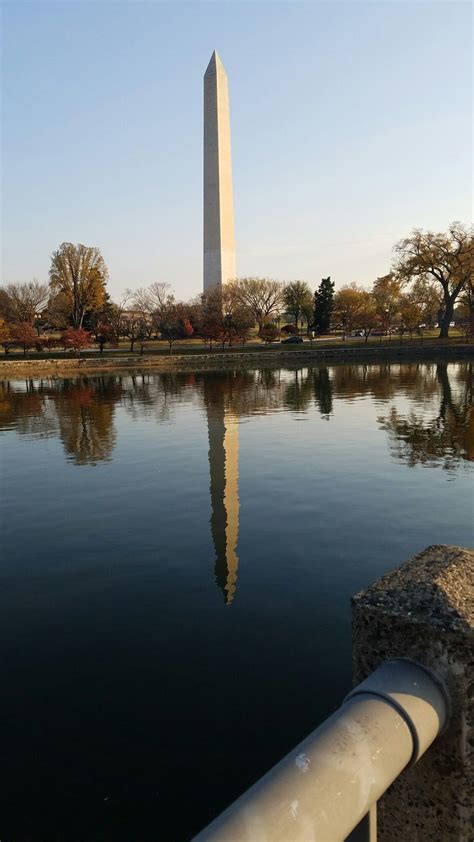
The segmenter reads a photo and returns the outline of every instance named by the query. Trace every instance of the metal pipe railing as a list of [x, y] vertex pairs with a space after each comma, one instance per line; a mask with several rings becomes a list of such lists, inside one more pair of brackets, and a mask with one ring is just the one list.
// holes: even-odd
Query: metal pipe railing
[[449, 701], [444, 687], [430, 670], [412, 661], [399, 659], [386, 662], [351, 692], [337, 711], [207, 827], [196, 836], [194, 842], [318, 842], [341, 842], [355, 829], [405, 767], [416, 762], [443, 729], [448, 719]]

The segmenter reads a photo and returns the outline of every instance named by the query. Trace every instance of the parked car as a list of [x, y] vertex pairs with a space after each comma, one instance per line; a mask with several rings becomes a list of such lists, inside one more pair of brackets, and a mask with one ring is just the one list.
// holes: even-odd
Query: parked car
[[299, 344], [303, 342], [303, 341], [302, 337], [294, 335], [282, 340], [281, 339], [281, 344]]

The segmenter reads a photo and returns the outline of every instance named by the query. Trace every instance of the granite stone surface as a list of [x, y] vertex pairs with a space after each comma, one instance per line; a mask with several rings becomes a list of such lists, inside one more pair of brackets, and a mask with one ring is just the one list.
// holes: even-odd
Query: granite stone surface
[[409, 657], [432, 669], [447, 688], [451, 705], [450, 719], [445, 730], [416, 765], [405, 770], [380, 801], [378, 811], [378, 839], [383, 842], [427, 842], [435, 838], [443, 842], [472, 842], [474, 838], [474, 713], [473, 699], [474, 681], [474, 552], [458, 547], [437, 545], [428, 548], [353, 597], [353, 676], [355, 685], [366, 677], [380, 664], [389, 658]]

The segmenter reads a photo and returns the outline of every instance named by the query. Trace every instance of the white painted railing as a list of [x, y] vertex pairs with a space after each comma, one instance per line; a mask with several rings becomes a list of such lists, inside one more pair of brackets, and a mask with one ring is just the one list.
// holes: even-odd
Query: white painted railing
[[376, 842], [376, 805], [378, 800], [405, 768], [418, 760], [444, 728], [448, 718], [449, 702], [445, 689], [430, 670], [410, 660], [400, 659], [386, 662], [350, 693], [338, 710], [195, 838], [194, 842], [341, 842], [346, 839]]

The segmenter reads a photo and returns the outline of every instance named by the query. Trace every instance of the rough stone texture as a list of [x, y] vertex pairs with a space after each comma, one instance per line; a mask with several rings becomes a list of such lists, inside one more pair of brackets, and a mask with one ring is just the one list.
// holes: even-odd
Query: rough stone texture
[[204, 77], [204, 292], [236, 277], [233, 204], [230, 125], [227, 76], [218, 54], [214, 51]]
[[472, 842], [474, 834], [474, 714], [472, 694], [474, 681], [474, 551], [450, 546], [431, 546], [353, 598], [353, 652], [354, 684], [359, 683], [382, 662], [392, 657], [408, 657], [432, 668], [443, 680], [451, 697], [452, 709], [448, 727], [416, 765], [404, 771], [379, 803], [379, 842], [430, 842], [433, 838], [445, 842]]
[[347, 363], [356, 362], [376, 364], [388, 360], [426, 360], [432, 361], [463, 358], [474, 355], [474, 345], [455, 345], [451, 346], [391, 348], [352, 348], [336, 347], [331, 349], [319, 347], [287, 350], [282, 347], [242, 352], [237, 350], [209, 353], [141, 356], [137, 355], [105, 354], [101, 357], [61, 358], [42, 359], [21, 357], [17, 359], [1, 357], [0, 362], [0, 380], [18, 377], [55, 376], [60, 377], [67, 374], [96, 373], [109, 370], [146, 370], [196, 372], [210, 369], [217, 370], [232, 368], [256, 368], [262, 365], [287, 366], [292, 362], [297, 366], [337, 361]]

